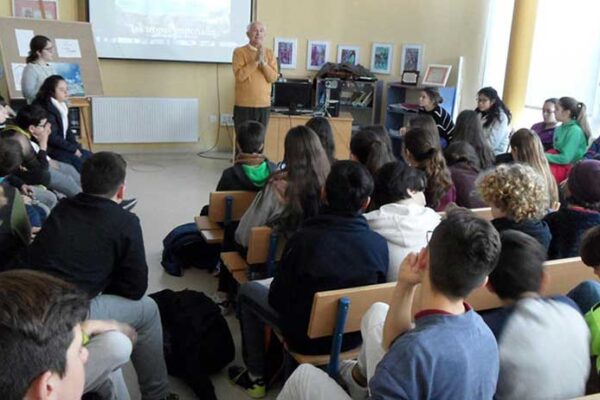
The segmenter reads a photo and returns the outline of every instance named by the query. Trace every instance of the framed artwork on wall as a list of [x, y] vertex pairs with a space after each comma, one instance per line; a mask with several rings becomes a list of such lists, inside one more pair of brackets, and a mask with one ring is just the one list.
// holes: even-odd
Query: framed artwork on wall
[[445, 86], [448, 80], [452, 67], [451, 65], [429, 64], [427, 68], [423, 78], [422, 85], [427, 86]]
[[371, 71], [374, 73], [386, 74], [390, 74], [391, 70], [393, 48], [393, 44], [385, 43], [373, 43], [372, 47], [371, 56]]
[[400, 65], [401, 72], [406, 71], [421, 71], [422, 67], [423, 51], [423, 45], [417, 44], [406, 44], [402, 46], [401, 62]]
[[280, 65], [281, 69], [295, 69], [297, 61], [297, 38], [275, 38], [274, 49], [274, 55], [278, 58]]
[[307, 50], [307, 70], [318, 70], [327, 62], [329, 58], [330, 44], [328, 41], [317, 41], [309, 40]]
[[58, 0], [12, 0], [12, 16], [17, 17], [40, 19], [58, 20], [59, 17], [58, 12]]
[[360, 47], [354, 46], [338, 45], [337, 56], [337, 63], [344, 63], [352, 65], [356, 65], [359, 64]]

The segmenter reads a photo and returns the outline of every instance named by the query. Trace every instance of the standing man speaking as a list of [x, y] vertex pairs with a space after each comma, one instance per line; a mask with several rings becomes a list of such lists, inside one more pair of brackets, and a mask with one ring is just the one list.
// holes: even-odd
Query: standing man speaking
[[268, 123], [271, 101], [271, 91], [272, 83], [278, 78], [277, 65], [271, 49], [265, 49], [263, 45], [266, 29], [261, 22], [255, 21], [248, 26], [247, 31], [249, 43], [234, 50], [232, 65], [235, 78], [235, 102], [233, 115], [236, 132], [239, 125], [248, 120], [260, 121], [266, 128]]

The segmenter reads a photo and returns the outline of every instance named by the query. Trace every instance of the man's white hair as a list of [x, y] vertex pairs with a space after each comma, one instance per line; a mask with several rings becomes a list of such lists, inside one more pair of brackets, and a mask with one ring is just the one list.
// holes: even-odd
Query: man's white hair
[[247, 25], [247, 27], [246, 32], [249, 33], [254, 26], [259, 24], [263, 26], [263, 27], [266, 32], [266, 25], [263, 23], [259, 21], [254, 21]]

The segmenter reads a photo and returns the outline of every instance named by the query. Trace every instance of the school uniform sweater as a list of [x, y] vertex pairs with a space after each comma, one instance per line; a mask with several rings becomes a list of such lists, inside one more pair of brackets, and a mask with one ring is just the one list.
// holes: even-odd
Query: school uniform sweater
[[600, 213], [594, 211], [581, 208], [576, 208], [563, 208], [546, 216], [544, 220], [548, 225], [552, 235], [552, 239], [548, 251], [549, 259], [558, 259], [578, 256], [581, 239], [585, 231], [595, 226], [600, 225]]
[[31, 245], [15, 259], [14, 267], [34, 269], [54, 275], [71, 283], [93, 297], [101, 293], [118, 295], [133, 300], [141, 299], [147, 288], [148, 274], [141, 227], [138, 217], [110, 199], [81, 193], [71, 198], [62, 199], [54, 209]]
[[534, 238], [547, 250], [549, 247], [552, 237], [548, 224], [542, 220], [528, 219], [518, 222], [512, 219], [503, 217], [504, 218], [494, 218], [491, 222], [498, 232], [501, 232], [505, 230], [516, 230], [524, 233]]
[[[270, 287], [269, 304], [280, 314], [280, 327], [288, 345], [295, 351], [312, 354], [328, 353], [330, 349], [332, 338], [308, 339], [307, 331], [314, 294], [321, 291], [355, 287], [385, 282], [388, 268], [388, 250], [386, 240], [378, 234], [370, 230], [365, 217], [357, 215], [325, 213], [304, 221], [301, 227], [288, 241]], [[343, 349], [351, 349], [361, 343], [360, 331], [344, 335]]]

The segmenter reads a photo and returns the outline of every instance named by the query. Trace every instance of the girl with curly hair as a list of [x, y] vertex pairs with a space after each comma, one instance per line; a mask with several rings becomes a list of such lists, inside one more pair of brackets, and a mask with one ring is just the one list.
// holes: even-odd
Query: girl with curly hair
[[517, 230], [532, 236], [548, 249], [552, 237], [548, 225], [542, 219], [545, 215], [548, 202], [548, 192], [544, 180], [531, 166], [516, 163], [514, 164], [502, 164], [480, 176], [476, 183], [481, 199], [491, 207], [493, 218], [492, 223], [499, 232], [510, 229]]

